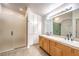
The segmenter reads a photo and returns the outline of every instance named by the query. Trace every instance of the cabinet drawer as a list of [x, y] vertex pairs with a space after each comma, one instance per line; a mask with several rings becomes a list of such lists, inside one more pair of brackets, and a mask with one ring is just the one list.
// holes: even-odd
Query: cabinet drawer
[[72, 51], [71, 47], [65, 46], [63, 46], [63, 55], [66, 56], [72, 56]]

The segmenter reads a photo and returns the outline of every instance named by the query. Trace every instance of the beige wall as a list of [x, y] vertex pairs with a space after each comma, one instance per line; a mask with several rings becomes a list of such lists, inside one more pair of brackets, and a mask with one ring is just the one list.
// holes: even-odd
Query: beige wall
[[[0, 18], [0, 52], [2, 52], [16, 48], [21, 47], [26, 45], [26, 39], [25, 41], [26, 37], [26, 26], [25, 17], [18, 13], [10, 10], [2, 7], [1, 9]], [[11, 31], [13, 31], [13, 36], [11, 36]]]

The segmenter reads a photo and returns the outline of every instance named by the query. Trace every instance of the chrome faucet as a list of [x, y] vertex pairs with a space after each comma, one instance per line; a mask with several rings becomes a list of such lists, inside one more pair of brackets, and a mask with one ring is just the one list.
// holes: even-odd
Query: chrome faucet
[[67, 34], [67, 38], [69, 41], [69, 34]]
[[67, 39], [73, 41], [72, 34], [70, 31], [67, 35]]
[[46, 32], [46, 35], [51, 35], [53, 33], [51, 32]]

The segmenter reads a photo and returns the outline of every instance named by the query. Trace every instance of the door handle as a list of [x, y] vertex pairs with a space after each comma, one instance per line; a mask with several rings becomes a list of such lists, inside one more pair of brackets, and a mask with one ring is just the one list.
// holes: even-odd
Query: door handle
[[11, 36], [13, 36], [13, 31], [11, 31]]

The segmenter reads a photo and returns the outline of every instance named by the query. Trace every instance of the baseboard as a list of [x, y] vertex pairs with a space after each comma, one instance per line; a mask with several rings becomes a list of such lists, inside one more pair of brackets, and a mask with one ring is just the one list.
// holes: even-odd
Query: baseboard
[[15, 49], [10, 49], [0, 52], [0, 54], [3, 53], [14, 50]]
[[10, 49], [0, 52], [0, 54], [3, 53], [10, 51], [12, 51], [20, 48], [27, 47], [25, 46], [21, 46], [19, 47]]
[[36, 44], [32, 44], [35, 45], [39, 45], [39, 43], [34, 43]]

